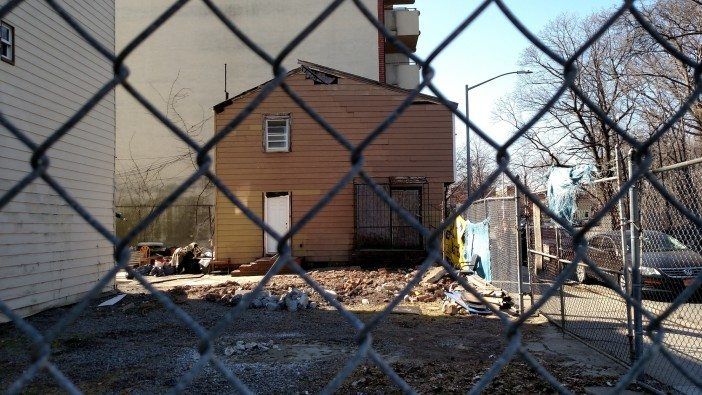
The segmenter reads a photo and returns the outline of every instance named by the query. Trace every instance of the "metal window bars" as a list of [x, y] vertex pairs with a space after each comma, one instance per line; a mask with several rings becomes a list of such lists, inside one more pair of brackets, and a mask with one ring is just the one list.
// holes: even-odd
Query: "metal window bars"
[[[41, 333], [0, 301], [0, 309], [34, 344], [33, 363], [9, 389], [10, 393], [19, 393], [41, 369], [46, 369], [67, 392], [76, 394], [81, 392], [51, 361], [51, 343], [67, 325], [74, 321], [118, 271], [127, 270], [175, 316], [191, 329], [200, 340], [199, 350], [201, 357], [174, 387], [174, 392], [182, 392], [206, 364], [212, 364], [241, 393], [250, 393], [250, 389], [213, 354], [213, 341], [234, 320], [244, 312], [245, 307], [284, 265], [295, 272], [343, 316], [357, 331], [358, 351], [322, 392], [331, 393], [366, 359], [372, 360], [402, 391], [413, 393], [412, 389], [373, 348], [372, 332], [420, 280], [422, 275], [436, 262], [444, 266], [453, 278], [480, 300], [485, 301], [441, 256], [441, 237], [449, 225], [478, 199], [502, 175], [510, 178], [520, 192], [554, 219], [573, 240], [574, 256], [537, 300], [515, 320], [493, 308], [503, 325], [507, 343], [506, 349], [469, 392], [477, 393], [484, 389], [510, 360], [518, 355], [560, 393], [570, 393], [522, 344], [521, 325], [552, 298], [581, 262], [602, 276], [602, 270], [588, 257], [585, 234], [617, 204], [638, 181], [644, 180], [684, 217], [697, 227], [702, 227], [702, 219], [669, 191], [651, 169], [652, 156], [649, 150], [689, 109], [702, 91], [702, 66], [671, 45], [642, 14], [632, 0], [625, 0], [593, 35], [567, 58], [558, 54], [537, 38], [501, 0], [484, 0], [424, 59], [419, 58], [389, 31], [360, 0], [334, 0], [276, 55], [268, 54], [250, 38], [210, 0], [201, 0], [231, 33], [271, 67], [274, 79], [227, 125], [203, 145], [199, 145], [147, 100], [129, 81], [129, 71], [124, 62], [136, 49], [185, 5], [191, 0], [177, 0], [117, 54], [104, 46], [56, 0], [44, 0], [52, 9], [93, 48], [113, 64], [113, 77], [67, 121], [42, 142], [35, 142], [0, 113], [0, 124], [33, 152], [29, 162], [33, 170], [0, 197], [0, 210], [34, 180], [41, 179], [98, 232], [114, 245], [117, 264], [75, 305], [52, 327]], [[212, 329], [206, 329], [129, 267], [129, 243], [201, 177], [207, 179], [252, 221], [276, 239], [281, 258], [242, 303], [232, 309]], [[197, 153], [197, 169], [124, 237], [119, 238], [97, 221], [51, 174], [47, 151], [70, 131], [106, 95], [120, 85], [185, 144]], [[275, 88], [280, 88], [333, 138], [348, 151], [350, 170], [285, 234], [278, 234], [244, 204], [211, 170], [212, 161], [211, 150], [251, 113]], [[366, 324], [330, 296], [292, 260], [287, 240], [297, 233], [338, 193], [356, 178], [360, 177], [386, 204], [424, 237], [428, 254], [417, 274], [382, 311]], [[286, 71], [281, 63], [344, 2], [351, 2], [385, 38], [421, 68], [423, 80], [393, 112], [358, 144], [353, 144], [303, 100], [285, 82]], [[412, 215], [401, 208], [364, 170], [364, 151], [404, 112], [422, 89], [429, 89], [462, 122], [496, 151], [496, 167], [483, 184], [435, 229], [427, 229]], [[546, 56], [563, 67], [563, 81], [546, 106], [539, 111], [504, 144], [500, 144], [451, 105], [445, 96], [432, 82], [435, 72], [432, 62], [491, 5], [495, 5], [519, 32]], [[509, 150], [556, 102], [569, 89], [624, 141], [635, 149], [631, 176], [605, 205], [578, 229], [553, 214], [510, 168]], [[662, 48], [695, 72], [694, 91], [672, 117], [645, 141], [638, 141], [624, 130], [578, 88], [575, 81], [579, 71], [574, 64], [615, 22], [628, 13]], [[614, 392], [623, 390], [642, 373], [647, 363], [658, 354], [670, 361], [680, 373], [700, 387], [702, 381], [676, 362], [663, 342], [664, 323], [702, 283], [702, 274], [698, 274], [693, 283], [664, 310], [654, 315], [642, 303], [616, 287], [612, 287], [646, 322], [644, 329], [649, 345], [614, 386]], [[25, 0], [8, 0], [0, 9], [0, 19], [8, 14]]]

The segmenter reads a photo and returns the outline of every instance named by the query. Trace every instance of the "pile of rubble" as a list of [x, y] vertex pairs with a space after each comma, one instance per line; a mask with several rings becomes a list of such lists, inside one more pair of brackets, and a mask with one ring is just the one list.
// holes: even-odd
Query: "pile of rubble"
[[455, 287], [450, 291], [445, 293], [446, 297], [443, 304], [443, 310], [444, 314], [453, 315], [463, 312], [473, 314], [485, 315], [492, 314], [490, 307], [500, 310], [510, 309], [513, 305], [512, 297], [503, 290], [496, 287], [476, 275], [469, 275], [464, 278], [477, 291], [485, 302], [481, 301], [478, 297], [467, 291], [459, 285]]
[[[176, 274], [198, 274], [205, 271], [212, 261], [212, 252], [204, 249], [196, 243], [191, 243], [183, 247], [178, 247], [164, 248], [163, 243], [139, 243], [138, 247], [138, 252], [133, 248], [131, 265], [134, 271], [138, 273], [142, 276], [153, 276], [157, 277], [170, 276]], [[127, 279], [132, 279], [136, 276], [131, 272], [127, 272]], [[139, 247], [142, 244], [146, 245]]]
[[310, 298], [307, 293], [296, 288], [292, 288], [280, 296], [278, 296], [267, 290], [263, 290], [250, 304], [249, 308], [265, 308], [270, 311], [281, 310], [295, 311], [307, 309], [313, 309], [317, 307], [317, 302], [310, 302]]
[[[280, 310], [296, 311], [300, 310], [317, 308], [318, 303], [311, 301], [308, 293], [297, 288], [289, 288], [287, 291], [277, 294], [267, 289], [260, 292], [250, 303], [248, 308], [257, 309], [265, 308], [271, 311]], [[207, 301], [220, 303], [229, 306], [235, 306], [242, 302], [245, 295], [252, 291], [234, 281], [212, 286], [198, 287], [187, 286], [175, 287], [179, 292], [183, 292], [192, 296], [201, 298]]]
[[272, 349], [278, 350], [281, 348], [271, 340], [267, 342], [262, 343], [250, 342], [249, 343], [239, 340], [234, 347], [227, 347], [224, 349], [224, 353], [227, 357], [231, 356], [235, 354], [240, 355], [249, 355], [262, 353], [268, 351]]
[[[326, 290], [328, 295], [346, 304], [359, 304], [372, 305], [385, 304], [398, 295], [401, 291], [417, 274], [417, 270], [394, 270], [382, 269], [367, 271], [356, 269], [336, 269], [309, 272], [310, 276]], [[251, 303], [253, 308], [261, 308], [295, 310], [326, 303], [324, 299], [298, 276], [276, 276], [267, 284], [263, 293]], [[239, 284], [233, 280], [223, 284], [195, 287], [181, 287], [186, 292], [194, 297], [231, 306], [236, 305], [241, 301], [244, 295], [257, 287], [256, 283]], [[405, 298], [405, 302], [431, 302], [443, 300], [445, 292], [449, 290], [454, 283], [441, 268], [433, 268], [422, 279]]]
[[[336, 299], [348, 304], [385, 304], [398, 295], [401, 291], [417, 274], [417, 270], [391, 270], [381, 269], [368, 271], [357, 269], [335, 270], [325, 270], [308, 273], [311, 277], [325, 289], [334, 291]], [[406, 300], [410, 302], [430, 302], [441, 300], [453, 281], [441, 275], [430, 281], [423, 281], [412, 289]], [[271, 283], [271, 287], [289, 287], [289, 281], [303, 281], [298, 278], [287, 278], [283, 279], [277, 279]], [[305, 284], [303, 286], [306, 291], [311, 292], [311, 288]]]
[[[330, 296], [347, 305], [384, 305], [399, 295], [402, 290], [417, 274], [416, 270], [396, 270], [382, 269], [367, 271], [356, 269], [336, 269], [308, 272], [309, 276], [322, 286]], [[444, 302], [444, 312], [451, 315], [463, 312], [474, 314], [492, 314], [491, 310], [452, 279], [442, 267], [433, 267], [425, 274], [420, 282], [404, 298], [404, 302], [415, 303]], [[327, 302], [298, 276], [276, 276], [251, 303], [248, 308], [295, 311], [315, 308]], [[232, 281], [218, 285], [199, 287], [180, 287], [186, 292], [194, 297], [234, 307], [240, 303], [244, 296], [256, 287], [256, 283], [241, 284]], [[504, 291], [491, 285], [476, 275], [467, 275], [466, 279], [486, 300], [490, 304], [499, 309], [506, 309], [512, 306], [511, 297]]]

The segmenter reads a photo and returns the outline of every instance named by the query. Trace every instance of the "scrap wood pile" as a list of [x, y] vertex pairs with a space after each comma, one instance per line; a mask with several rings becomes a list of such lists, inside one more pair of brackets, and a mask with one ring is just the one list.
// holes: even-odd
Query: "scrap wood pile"
[[486, 303], [499, 310], [511, 308], [513, 305], [512, 298], [503, 290], [494, 286], [475, 274], [464, 277], [467, 281], [482, 297], [485, 301], [485, 303], [473, 294], [467, 291], [459, 285], [455, 287], [450, 292], [446, 292], [446, 299], [443, 305], [443, 310], [445, 314], [453, 315], [463, 311], [473, 314], [492, 314], [492, 312]]
[[[201, 247], [196, 243], [191, 243], [183, 247], [162, 248], [158, 250], [152, 249], [148, 246], [144, 246], [138, 247], [140, 251], [133, 251], [132, 255], [137, 257], [133, 270], [143, 276], [154, 276], [156, 277], [169, 276], [176, 274], [198, 274], [204, 271], [212, 261], [212, 252]], [[126, 277], [131, 280], [135, 277], [133, 273], [129, 272]], [[148, 244], [163, 244], [161, 243], [145, 243]], [[143, 260], [144, 264], [140, 266]]]

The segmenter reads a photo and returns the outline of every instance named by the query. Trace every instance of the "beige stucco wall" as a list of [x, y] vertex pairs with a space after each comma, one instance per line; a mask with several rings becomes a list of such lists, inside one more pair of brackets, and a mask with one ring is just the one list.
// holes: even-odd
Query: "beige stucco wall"
[[[133, 86], [170, 118], [182, 126], [181, 118], [193, 131], [194, 138], [204, 141], [213, 135], [212, 106], [224, 100], [224, 63], [228, 63], [229, 75], [228, 90], [232, 96], [272, 78], [271, 68], [231, 33], [201, 1], [191, 1], [127, 58], [126, 63], [131, 71], [129, 79]], [[378, 78], [378, 55], [377, 32], [349, 0], [337, 10], [285, 60], [284, 66], [289, 69], [296, 67], [299, 58], [374, 79]], [[250, 0], [220, 1], [221, 10], [242, 30], [273, 57], [329, 4], [329, 0]], [[123, 88], [117, 91], [117, 158], [118, 186], [120, 181], [119, 174], [138, 166], [142, 169], [172, 161], [175, 156], [187, 152], [186, 147], [130, 96]], [[121, 49], [171, 4], [173, 0], [117, 0], [117, 50]], [[175, 182], [194, 170], [189, 160], [180, 160], [177, 165], [169, 166], [161, 175], [165, 182]], [[370, 11], [377, 13], [377, 0], [363, 0]], [[175, 109], [167, 103], [178, 97]]]

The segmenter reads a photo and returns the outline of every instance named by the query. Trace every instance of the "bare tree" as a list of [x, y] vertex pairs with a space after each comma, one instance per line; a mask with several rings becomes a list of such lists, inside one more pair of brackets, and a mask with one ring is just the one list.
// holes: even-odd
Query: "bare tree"
[[[182, 173], [183, 169], [197, 170], [197, 152], [185, 144], [176, 154], [167, 156], [150, 158], [146, 164], [142, 164], [141, 158], [134, 158], [131, 141], [130, 141], [128, 170], [117, 173], [118, 187], [116, 206], [131, 209], [125, 215], [129, 221], [143, 218], [153, 212], [160, 203], [177, 185], [169, 175], [175, 173]], [[200, 206], [213, 197], [213, 189], [209, 179], [195, 184], [197, 188], [193, 194], [180, 198], [180, 203], [191, 206], [195, 218], [186, 220], [187, 224], [177, 225], [155, 222], [144, 233], [181, 241], [184, 236], [175, 236], [175, 233], [186, 234], [192, 239], [210, 238], [199, 234], [200, 230], [205, 227], [210, 234], [213, 225], [210, 210], [206, 213], [201, 213]], [[165, 115], [195, 141], [202, 144], [204, 140], [203, 129], [211, 119], [201, 107], [202, 115], [195, 121], [190, 121], [182, 114], [181, 107], [185, 105], [191, 91], [187, 88], [179, 88], [180, 71], [171, 84], [166, 95], [154, 88], [163, 101], [165, 109]], [[120, 230], [126, 231], [131, 228], [125, 223], [118, 227], [118, 235]], [[155, 229], [164, 226], [171, 229]], [[183, 225], [193, 229], [182, 229]], [[174, 146], [178, 142], [174, 140]]]
[[[616, 151], [622, 140], [621, 136], [580, 97], [575, 89], [569, 88], [548, 110], [544, 117], [526, 133], [520, 148], [522, 165], [532, 170], [542, 170], [554, 165], [560, 166], [581, 163], [591, 163], [595, 165], [600, 177], [609, 177], [615, 175], [616, 161]], [[627, 89], [625, 76], [634, 55], [634, 44], [629, 31], [623, 24], [615, 24], [574, 62], [579, 72], [573, 84], [607, 116], [628, 132], [635, 135], [639, 133], [634, 127], [634, 114], [638, 93]], [[532, 70], [532, 74], [522, 76], [519, 86], [513, 95], [501, 101], [496, 117], [520, 129], [532, 115], [546, 107], [552, 96], [564, 83], [563, 68], [536, 47], [525, 50], [520, 66]], [[607, 18], [607, 13], [598, 13], [581, 20], [565, 15], [552, 21], [540, 36], [544, 43], [564, 58], [570, 58]], [[614, 190], [612, 183], [601, 183], [596, 197], [602, 204], [612, 197]]]
[[[696, 85], [693, 69], [667, 51], [630, 15], [621, 18], [574, 62], [578, 72], [574, 85], [605, 114], [629, 135], [640, 140], [648, 138], [660, 130], [692, 95]], [[575, 89], [569, 88], [526, 135], [518, 149], [522, 158], [518, 164], [531, 172], [555, 165], [594, 164], [601, 177], [615, 176], [617, 148], [624, 144], [621, 136], [580, 98]], [[546, 106], [551, 97], [564, 83], [562, 66], [533, 46], [523, 53], [521, 66], [533, 70], [533, 74], [521, 77], [521, 83], [514, 93], [500, 102], [496, 117], [519, 129], [530, 117]], [[659, 0], [642, 5], [642, 13], [671, 46], [696, 63], [702, 62], [702, 9], [700, 0]], [[702, 102], [697, 98], [690, 109], [652, 148], [659, 166], [683, 161], [702, 155]], [[582, 19], [564, 15], [554, 20], [540, 35], [544, 43], [564, 58], [568, 58], [601, 27], [612, 12], [601, 12]], [[601, 204], [613, 197], [613, 183], [602, 183], [595, 194]]]
[[[472, 172], [471, 191], [477, 190], [482, 184], [486, 182], [491, 172], [495, 170], [494, 161], [494, 150], [481, 140], [476, 138], [471, 140], [471, 166]], [[468, 198], [466, 186], [467, 179], [466, 164], [467, 166], [465, 146], [458, 148], [456, 156], [456, 173], [457, 177], [456, 182], [449, 187], [447, 198], [452, 207], [456, 207], [462, 204]], [[498, 188], [492, 184], [480, 197], [485, 197], [494, 194]]]
[[[628, 19], [629, 26], [636, 41], [637, 55], [628, 72], [630, 85], [630, 89], [639, 93], [637, 112], [637, 117], [647, 132], [647, 137], [655, 132], [671, 118], [693, 93], [696, 84], [693, 69], [667, 51], [637, 22]], [[665, 40], [675, 49], [694, 62], [702, 62], [702, 8], [699, 0], [660, 0], [642, 9], [643, 13]], [[685, 161], [702, 155], [702, 102], [698, 98], [679, 122], [674, 123], [664, 137], [658, 141], [655, 147], [658, 166]]]

